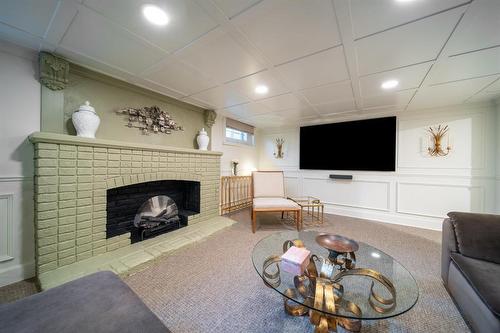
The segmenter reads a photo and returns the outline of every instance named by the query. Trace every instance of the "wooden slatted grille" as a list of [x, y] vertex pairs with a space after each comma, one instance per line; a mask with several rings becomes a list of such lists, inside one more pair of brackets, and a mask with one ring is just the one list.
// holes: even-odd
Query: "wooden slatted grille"
[[221, 195], [220, 202], [220, 206], [221, 214], [224, 214], [251, 206], [253, 197], [252, 188], [252, 176], [223, 176], [221, 179], [221, 186], [220, 191]]

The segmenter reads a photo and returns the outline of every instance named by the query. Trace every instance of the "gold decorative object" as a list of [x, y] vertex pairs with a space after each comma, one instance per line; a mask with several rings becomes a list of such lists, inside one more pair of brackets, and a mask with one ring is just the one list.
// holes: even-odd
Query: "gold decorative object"
[[[325, 314], [339, 313], [341, 308], [344, 312], [350, 312], [356, 317], [362, 317], [362, 311], [360, 307], [347, 299], [343, 299], [344, 289], [342, 279], [348, 276], [363, 276], [371, 279], [370, 291], [368, 297], [368, 303], [377, 313], [386, 313], [392, 311], [396, 305], [396, 289], [392, 282], [383, 275], [373, 269], [365, 268], [356, 268], [355, 256], [354, 251], [358, 250], [358, 244], [354, 241], [339, 235], [320, 234], [316, 241], [330, 251], [329, 258], [324, 258], [313, 254], [309, 263], [303, 275], [294, 276], [294, 288], [285, 289], [284, 306], [286, 314], [294, 316], [303, 316], [309, 314], [311, 324], [315, 326], [315, 333], [337, 332], [337, 325], [353, 332], [359, 332], [361, 328], [361, 320], [334, 316]], [[271, 255], [263, 263], [263, 275], [264, 282], [268, 287], [275, 288], [281, 284], [279, 264], [282, 258], [278, 255]], [[302, 240], [294, 239], [283, 242], [283, 254], [292, 246], [304, 247]], [[390, 298], [384, 298], [374, 291], [375, 281], [384, 287], [391, 294]], [[304, 300], [303, 304], [294, 303], [290, 298], [294, 299], [300, 295]], [[313, 309], [324, 309], [323, 313]]]
[[[178, 125], [166, 111], [162, 111], [158, 106], [153, 106], [149, 107], [136, 108], [128, 107], [115, 111], [119, 114], [124, 114], [128, 116], [128, 122], [125, 126], [132, 128], [138, 128], [146, 135], [152, 133], [159, 134], [157, 133], [170, 134], [174, 131], [183, 131], [183, 127]], [[133, 124], [137, 122], [137, 125]]]
[[278, 159], [283, 159], [284, 157], [284, 152], [283, 147], [285, 140], [282, 138], [277, 138], [275, 142], [276, 142], [276, 150], [274, 153], [275, 158]]
[[433, 147], [428, 147], [427, 149], [430, 156], [447, 156], [452, 148], [451, 148], [448, 141], [447, 148], [446, 146], [445, 151], [442, 147], [442, 140], [447, 133], [449, 129], [448, 125], [443, 127], [440, 125], [436, 127], [430, 127], [426, 130], [430, 133]]
[[[293, 201], [298, 204], [301, 208], [301, 219], [300, 224], [303, 228], [303, 226], [313, 227], [318, 226], [323, 224], [324, 218], [324, 204], [317, 198], [310, 196], [303, 197], [290, 197], [286, 198]], [[285, 223], [289, 221], [289, 219], [283, 219]], [[288, 211], [287, 216], [288, 218]]]

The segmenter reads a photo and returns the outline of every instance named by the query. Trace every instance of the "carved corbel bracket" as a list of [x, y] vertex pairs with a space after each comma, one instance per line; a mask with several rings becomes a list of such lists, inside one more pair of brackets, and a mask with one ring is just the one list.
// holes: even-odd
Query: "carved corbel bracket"
[[52, 90], [56, 91], [65, 89], [68, 82], [69, 66], [69, 62], [65, 59], [57, 56], [51, 53], [45, 52], [40, 52], [39, 57], [39, 65], [40, 83]]
[[207, 127], [211, 128], [215, 122], [215, 121], [217, 117], [217, 113], [213, 110], [205, 110], [204, 114], [205, 116], [205, 123]]

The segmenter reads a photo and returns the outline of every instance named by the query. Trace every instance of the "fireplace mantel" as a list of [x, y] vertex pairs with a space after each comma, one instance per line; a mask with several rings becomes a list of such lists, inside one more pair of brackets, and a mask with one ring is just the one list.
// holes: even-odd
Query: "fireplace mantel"
[[84, 146], [101, 147], [123, 149], [136, 149], [152, 151], [187, 153], [206, 155], [222, 155], [222, 152], [214, 151], [205, 151], [194, 149], [182, 148], [157, 145], [145, 144], [101, 139], [95, 138], [97, 139], [86, 138], [69, 135], [44, 132], [36, 132], [29, 136], [29, 140], [33, 143], [48, 143], [68, 145]]
[[218, 152], [96, 139], [91, 139], [59, 134], [36, 132], [29, 137], [35, 148], [35, 218], [36, 264], [37, 276], [43, 288], [58, 271], [75, 270], [73, 266], [101, 256], [134, 247], [130, 245], [130, 233], [108, 238], [106, 236], [106, 217], [107, 191], [119, 187], [148, 182], [167, 180], [182, 180], [200, 182], [200, 213], [189, 216], [187, 229], [191, 226], [209, 226], [219, 214], [220, 159], [222, 153]]

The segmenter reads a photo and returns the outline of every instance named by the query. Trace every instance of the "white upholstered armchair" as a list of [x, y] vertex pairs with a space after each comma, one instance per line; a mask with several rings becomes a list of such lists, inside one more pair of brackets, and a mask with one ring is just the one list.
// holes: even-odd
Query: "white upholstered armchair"
[[257, 171], [252, 173], [253, 189], [252, 229], [253, 234], [256, 230], [256, 212], [294, 212], [297, 230], [300, 230], [301, 210], [298, 204], [291, 200], [285, 197], [284, 182], [284, 176], [282, 171]]

